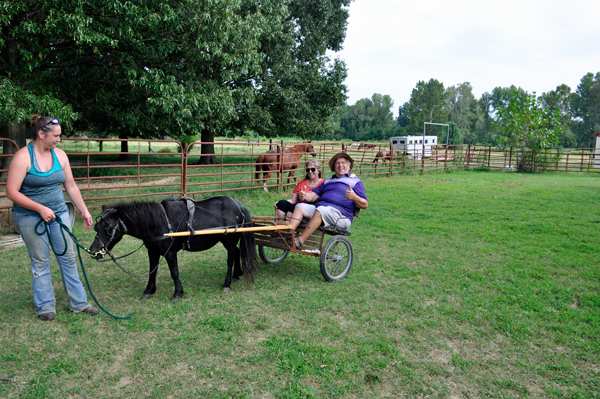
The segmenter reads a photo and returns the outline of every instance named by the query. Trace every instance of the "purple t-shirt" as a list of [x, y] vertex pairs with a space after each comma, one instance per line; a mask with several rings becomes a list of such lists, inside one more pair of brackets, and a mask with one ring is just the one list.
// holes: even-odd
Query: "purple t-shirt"
[[361, 179], [357, 177], [350, 177], [349, 173], [339, 178], [335, 176], [325, 180], [320, 186], [316, 187], [313, 192], [320, 197], [317, 201], [316, 206], [332, 206], [339, 210], [347, 217], [353, 217], [356, 209], [356, 205], [354, 201], [345, 198], [345, 193], [350, 185], [359, 197], [367, 199], [366, 193]]

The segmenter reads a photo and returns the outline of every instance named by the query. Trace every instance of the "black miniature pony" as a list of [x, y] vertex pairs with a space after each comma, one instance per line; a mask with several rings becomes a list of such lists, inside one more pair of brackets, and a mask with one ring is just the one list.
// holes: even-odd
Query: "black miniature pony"
[[[156, 290], [157, 267], [161, 256], [166, 258], [175, 287], [173, 301], [179, 300], [183, 295], [183, 288], [179, 278], [177, 252], [182, 249], [190, 251], [204, 251], [221, 242], [228, 252], [227, 263], [228, 268], [225, 282], [222, 288], [223, 292], [228, 292], [233, 278], [237, 280], [243, 275], [252, 282], [257, 257], [254, 232], [235, 232], [236, 228], [252, 226], [250, 214], [241, 204], [229, 197], [218, 196], [199, 201], [166, 199], [161, 202], [141, 202], [121, 203], [102, 208], [102, 215], [98, 217], [94, 228], [97, 234], [90, 248], [94, 259], [99, 260], [117, 244], [125, 234], [141, 239], [148, 251], [150, 273], [148, 283], [141, 299], [150, 299]], [[226, 234], [214, 234], [183, 237], [165, 237], [164, 233], [210, 229], [227, 227], [230, 231]], [[240, 249], [236, 246], [240, 243]]]

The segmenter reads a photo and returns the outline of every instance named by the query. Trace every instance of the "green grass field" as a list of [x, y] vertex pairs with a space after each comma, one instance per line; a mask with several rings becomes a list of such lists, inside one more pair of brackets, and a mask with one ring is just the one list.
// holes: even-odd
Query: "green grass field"
[[[56, 262], [52, 263], [58, 314], [54, 322], [40, 322], [34, 315], [29, 260], [25, 247], [2, 250], [0, 274], [0, 374], [0, 398], [13, 398], [323, 398], [600, 398], [600, 180], [598, 176], [553, 174], [533, 175], [466, 171], [365, 179], [370, 204], [351, 228], [355, 259], [351, 274], [342, 281], [327, 284], [321, 276], [317, 258], [292, 254], [280, 264], [261, 265], [255, 284], [236, 283], [228, 294], [222, 294], [226, 255], [221, 246], [202, 253], [180, 253], [179, 264], [186, 297], [178, 303], [169, 302], [174, 287], [165, 264], [161, 264], [154, 299], [139, 302], [147, 280], [131, 278], [109, 263], [98, 263], [84, 256], [85, 267], [95, 296], [106, 309], [121, 317], [133, 312], [131, 320], [113, 320], [104, 313], [94, 318], [69, 313]], [[274, 202], [288, 194], [238, 192], [233, 195], [255, 215], [271, 215]], [[144, 251], [122, 261], [133, 273], [146, 273], [148, 268]], [[80, 218], [73, 229], [83, 244], [90, 245], [95, 232], [83, 230]], [[121, 255], [137, 247], [136, 239], [127, 238], [113, 251]]]

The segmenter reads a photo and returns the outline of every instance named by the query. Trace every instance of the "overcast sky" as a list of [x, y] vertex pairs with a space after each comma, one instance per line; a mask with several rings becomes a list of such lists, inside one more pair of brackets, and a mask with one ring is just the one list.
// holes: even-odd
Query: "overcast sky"
[[432, 0], [354, 0], [349, 9], [350, 14], [344, 49], [335, 55], [345, 61], [348, 69], [348, 104], [352, 105], [362, 98], [371, 97], [373, 93], [389, 94], [394, 101], [393, 115], [398, 114], [398, 107], [409, 100], [412, 90], [419, 80], [427, 81], [434, 77], [446, 87], [470, 81], [476, 98], [498, 86], [507, 87], [513, 84], [538, 95], [551, 90], [565, 82], [574, 92], [584, 74], [600, 72], [600, 0], [454, 0], [450, 1]]

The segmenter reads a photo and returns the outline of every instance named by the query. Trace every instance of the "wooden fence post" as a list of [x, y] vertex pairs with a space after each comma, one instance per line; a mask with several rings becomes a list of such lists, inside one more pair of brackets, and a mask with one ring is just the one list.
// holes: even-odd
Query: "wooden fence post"
[[470, 164], [470, 144], [468, 144], [467, 153], [467, 169], [469, 168]]

